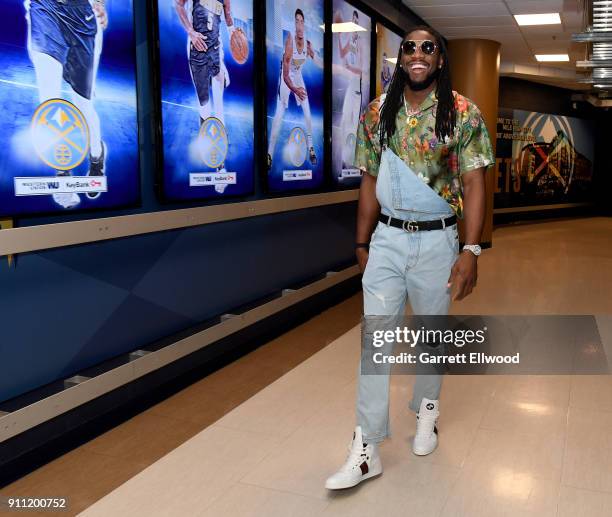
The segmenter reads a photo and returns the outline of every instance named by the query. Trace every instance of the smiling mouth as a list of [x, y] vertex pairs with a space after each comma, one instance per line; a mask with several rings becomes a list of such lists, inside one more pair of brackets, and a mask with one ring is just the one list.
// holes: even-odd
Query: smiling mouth
[[418, 72], [425, 71], [429, 68], [427, 64], [416, 62], [418, 63], [411, 63], [409, 66], [409, 70], [414, 72]]

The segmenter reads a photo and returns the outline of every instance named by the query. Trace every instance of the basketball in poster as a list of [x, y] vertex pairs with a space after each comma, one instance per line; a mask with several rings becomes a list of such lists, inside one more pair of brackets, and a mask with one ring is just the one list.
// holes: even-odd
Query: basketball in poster
[[215, 198], [247, 194], [253, 191], [254, 153], [253, 0], [158, 0], [158, 14], [160, 50], [162, 131], [163, 145], [163, 195], [174, 200]]
[[139, 198], [139, 169], [134, 24], [132, 1], [102, 0], [0, 0], [0, 102], [2, 113], [0, 131], [6, 138], [0, 156], [0, 215], [17, 215], [118, 207], [136, 203]]
[[324, 9], [322, 0], [267, 0], [266, 11], [267, 39], [267, 115], [268, 147], [267, 152], [268, 186], [271, 191], [282, 191], [314, 188], [322, 184], [324, 163], [323, 148], [324, 144], [323, 105], [324, 69], [323, 65], [324, 31]]

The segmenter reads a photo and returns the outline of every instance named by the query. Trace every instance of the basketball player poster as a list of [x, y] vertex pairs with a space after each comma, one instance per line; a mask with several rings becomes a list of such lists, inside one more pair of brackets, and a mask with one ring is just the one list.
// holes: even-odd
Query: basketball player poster
[[324, 109], [323, 89], [324, 85], [323, 55], [324, 41], [324, 0], [267, 0], [266, 17], [267, 79], [268, 83], [267, 108], [268, 150], [267, 154], [268, 186], [271, 191], [285, 191], [316, 188], [323, 183]]
[[332, 167], [333, 177], [338, 185], [349, 186], [360, 182], [361, 172], [354, 164], [357, 130], [360, 116], [367, 107], [370, 100], [370, 82], [371, 18], [344, 0], [333, 0], [333, 22], [332, 83], [333, 87], [332, 104]]
[[47, 213], [116, 207], [134, 204], [139, 200], [139, 169], [133, 2], [121, 0], [0, 0], [0, 133], [4, 139], [0, 160], [0, 215]]
[[158, 0], [158, 12], [161, 83], [161, 110], [164, 165], [162, 182], [164, 198], [176, 200], [218, 198], [247, 194], [253, 192], [254, 154], [253, 0]]
[[377, 58], [376, 67], [376, 98], [386, 92], [391, 80], [392, 76], [397, 60], [400, 46], [402, 41], [402, 37], [379, 23], [376, 24], [377, 44], [376, 54]]

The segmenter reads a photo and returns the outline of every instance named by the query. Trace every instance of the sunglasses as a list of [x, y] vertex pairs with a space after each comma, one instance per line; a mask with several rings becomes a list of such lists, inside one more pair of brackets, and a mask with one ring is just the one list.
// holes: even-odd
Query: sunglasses
[[417, 45], [420, 44], [420, 48], [423, 53], [427, 55], [433, 55], [438, 47], [438, 46], [434, 41], [428, 40], [407, 40], [402, 43], [401, 48], [403, 53], [407, 55], [412, 55], [416, 53], [417, 49]]

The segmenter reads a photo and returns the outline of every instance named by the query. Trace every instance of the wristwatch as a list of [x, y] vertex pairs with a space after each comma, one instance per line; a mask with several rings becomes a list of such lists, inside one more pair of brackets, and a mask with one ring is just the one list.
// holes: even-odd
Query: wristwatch
[[480, 256], [482, 251], [481, 247], [477, 244], [467, 244], [463, 246], [462, 251], [466, 250], [471, 252], [472, 253], [476, 256]]

